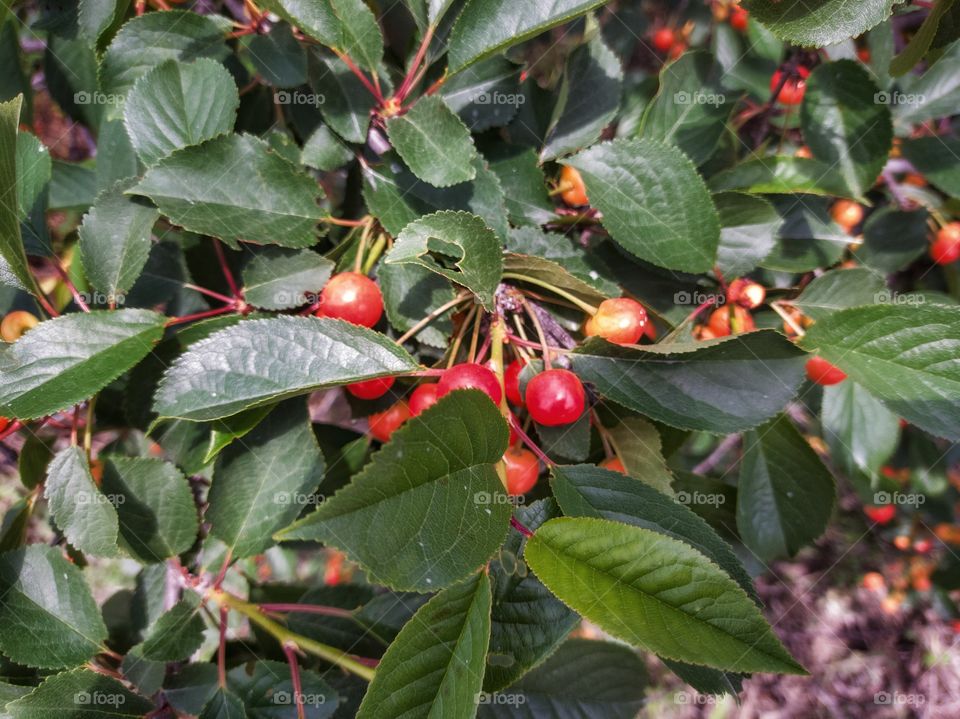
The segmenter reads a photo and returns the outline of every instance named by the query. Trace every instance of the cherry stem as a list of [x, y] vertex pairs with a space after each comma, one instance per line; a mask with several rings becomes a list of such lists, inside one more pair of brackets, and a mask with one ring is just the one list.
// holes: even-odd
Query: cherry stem
[[214, 239], [213, 241], [216, 254], [222, 271], [226, 281], [234, 297], [239, 299], [242, 295], [227, 262], [226, 257], [221, 244], [219, 240]]
[[235, 302], [228, 305], [210, 310], [180, 317], [172, 318], [166, 322], [165, 326], [168, 327], [175, 325], [219, 315], [235, 310], [237, 306]]
[[[530, 341], [519, 336], [507, 333], [506, 337], [510, 342], [520, 347], [541, 349], [542, 345], [538, 342]], [[573, 351], [559, 347], [551, 346], [551, 353], [568, 354]]]
[[298, 719], [305, 719], [301, 679], [296, 650], [296, 645], [291, 642], [283, 642], [283, 650], [290, 668], [291, 679], [293, 691], [293, 700], [297, 708], [297, 715]]
[[56, 270], [73, 297], [77, 305], [85, 312], [91, 312], [89, 307], [82, 297], [79, 291], [58, 259], [55, 258], [53, 263]]
[[357, 66], [348, 55], [335, 48], [332, 48], [333, 51], [341, 61], [345, 63], [350, 70], [361, 82], [380, 104], [383, 104], [384, 100], [380, 91], [368, 80], [366, 76]]
[[190, 283], [184, 283], [183, 287], [187, 289], [193, 290], [228, 304], [234, 302], [234, 298], [216, 292]]
[[414, 58], [412, 63], [394, 97], [397, 102], [402, 103], [410, 91], [416, 85], [423, 73], [418, 73], [419, 68], [425, 57], [430, 43], [434, 35], [435, 27], [431, 24], [426, 30]]
[[352, 611], [336, 607], [320, 605], [287, 603], [264, 603], [259, 605], [262, 611], [277, 613], [304, 613], [343, 618], [352, 619], [354, 615]]
[[549, 467], [555, 466], [556, 462], [549, 458], [544, 452], [529, 436], [520, 425], [514, 416], [511, 415], [508, 419], [508, 421], [519, 437], [544, 464]]
[[324, 217], [324, 221], [330, 224], [346, 227], [359, 227], [363, 226], [369, 222], [368, 218], [357, 220], [353, 220], [333, 217], [333, 216]]
[[232, 549], [227, 549], [223, 562], [214, 582], [213, 586], [218, 589], [221, 587], [227, 572], [231, 564], [232, 556]]
[[14, 421], [2, 432], [0, 432], [0, 441], [4, 440], [9, 436], [15, 433], [24, 426], [20, 421]]
[[412, 337], [434, 320], [444, 314], [449, 310], [464, 302], [469, 298], [469, 294], [464, 293], [434, 310], [418, 322], [400, 337], [396, 341], [397, 345], [401, 345]]
[[585, 302], [568, 292], [548, 282], [526, 275], [510, 272], [506, 272], [501, 276], [505, 279], [513, 279], [522, 282], [536, 285], [545, 289], [567, 300], [586, 313], [592, 316], [597, 313], [597, 308]]
[[534, 534], [531, 530], [524, 525], [518, 520], [515, 517], [511, 516], [510, 521], [511, 526], [519, 532], [524, 536], [528, 538], [533, 538]]
[[219, 610], [219, 636], [218, 659], [218, 681], [220, 687], [226, 687], [226, 637], [228, 613], [228, 607], [224, 603]]

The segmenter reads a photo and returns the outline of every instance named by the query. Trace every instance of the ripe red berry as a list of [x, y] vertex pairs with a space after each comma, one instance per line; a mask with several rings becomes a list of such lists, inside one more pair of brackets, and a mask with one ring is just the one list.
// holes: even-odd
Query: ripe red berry
[[914, 551], [921, 554], [929, 553], [933, 548], [933, 542], [928, 538], [925, 537], [915, 540], [913, 547]]
[[315, 315], [319, 317], [339, 318], [366, 327], [374, 327], [383, 315], [383, 299], [380, 289], [373, 280], [362, 274], [354, 272], [342, 272], [332, 277], [322, 290], [320, 296], [321, 304]]
[[664, 27], [655, 31], [652, 37], [652, 42], [654, 46], [659, 52], [664, 53], [668, 52], [674, 45], [676, 38], [674, 31], [670, 28]]
[[[788, 105], [797, 105], [801, 103], [805, 94], [806, 84], [806, 78], [810, 76], [810, 71], [804, 67], [797, 67], [796, 74], [788, 78], [784, 84], [778, 96], [778, 100], [781, 104]], [[783, 75], [783, 71], [779, 70], [772, 75], [770, 83], [770, 88], [771, 92], [775, 92], [780, 85]]]
[[613, 343], [620, 344], [634, 344], [638, 342], [643, 333], [648, 320], [646, 310], [637, 302], [628, 298], [617, 298], [603, 301], [598, 308], [596, 313], [588, 319], [584, 327], [585, 335], [590, 336], [599, 336]]
[[436, 383], [420, 384], [412, 393], [409, 398], [409, 408], [412, 416], [416, 416], [430, 407], [438, 401], [438, 386]]
[[503, 455], [506, 470], [507, 486], [508, 493], [512, 496], [522, 495], [531, 490], [536, 484], [540, 470], [539, 463], [535, 455], [529, 450], [518, 447], [510, 447]]
[[842, 370], [821, 357], [817, 356], [813, 356], [808, 359], [806, 365], [806, 375], [810, 381], [823, 386], [827, 386], [837, 384], [845, 380], [847, 376]]
[[8, 418], [0, 416], [0, 433], [7, 429], [10, 423], [10, 421]]
[[522, 406], [523, 400], [520, 390], [519, 381], [520, 374], [526, 364], [524, 360], [517, 359], [507, 365], [504, 372], [504, 380], [506, 397], [510, 403], [518, 406]]
[[445, 371], [438, 383], [437, 396], [442, 397], [452, 391], [459, 389], [478, 389], [487, 394], [495, 404], [499, 405], [502, 397], [501, 387], [497, 376], [489, 369], [481, 364], [473, 363], [463, 363], [454, 366]]
[[579, 171], [572, 167], [565, 166], [561, 169], [560, 178], [561, 198], [567, 205], [574, 206], [580, 206], [587, 205], [589, 201], [586, 194], [585, 185]]
[[749, 18], [749, 14], [747, 10], [738, 5], [735, 5], [731, 12], [729, 20], [731, 26], [735, 29], [741, 32], [745, 32], [747, 30]]
[[581, 381], [574, 373], [564, 369], [549, 369], [538, 374], [528, 382], [525, 395], [526, 404], [531, 417], [538, 423], [545, 426], [557, 426], [569, 424], [577, 420], [583, 413], [585, 406], [585, 392]]
[[893, 520], [896, 514], [896, 510], [895, 506], [891, 504], [881, 506], [869, 505], [864, 506], [863, 511], [872, 522], [883, 525], [888, 523]]
[[676, 43], [672, 46], [668, 52], [668, 57], [671, 59], [676, 59], [680, 57], [688, 49], [688, 45], [684, 42], [681, 41]]
[[617, 457], [611, 457], [602, 461], [599, 466], [602, 468], [617, 472], [624, 474], [627, 474], [626, 468], [621, 460]]
[[865, 64], [869, 64], [871, 60], [871, 52], [869, 48], [859, 48], [856, 53], [858, 58], [861, 62]]
[[848, 233], [863, 220], [864, 212], [862, 206], [855, 202], [849, 200], [839, 199], [831, 207], [831, 215], [834, 221], [844, 229]]
[[710, 334], [704, 339], [727, 336], [755, 329], [755, 324], [751, 313], [740, 305], [731, 305], [718, 308], [711, 313], [706, 328]]
[[373, 437], [382, 442], [386, 442], [394, 431], [402, 425], [411, 415], [410, 410], [406, 402], [401, 400], [382, 412], [372, 414], [368, 418], [370, 433]]
[[748, 279], [740, 278], [730, 283], [727, 293], [727, 300], [749, 309], [755, 309], [761, 305], [765, 299], [765, 288], [758, 283]]
[[950, 222], [941, 228], [937, 233], [936, 238], [930, 248], [930, 255], [935, 262], [940, 265], [946, 265], [957, 261], [960, 257], [960, 222]]
[[381, 397], [392, 387], [395, 381], [395, 377], [383, 377], [350, 384], [346, 388], [350, 394], [360, 399], [371, 400]]

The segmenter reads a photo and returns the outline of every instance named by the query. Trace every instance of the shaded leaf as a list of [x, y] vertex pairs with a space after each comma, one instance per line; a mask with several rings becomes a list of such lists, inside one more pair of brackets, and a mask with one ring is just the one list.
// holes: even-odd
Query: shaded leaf
[[52, 517], [71, 545], [80, 551], [95, 556], [113, 556], [117, 554], [118, 516], [114, 504], [116, 500], [101, 492], [94, 481], [85, 452], [79, 446], [69, 446], [56, 454], [50, 462], [44, 489]]

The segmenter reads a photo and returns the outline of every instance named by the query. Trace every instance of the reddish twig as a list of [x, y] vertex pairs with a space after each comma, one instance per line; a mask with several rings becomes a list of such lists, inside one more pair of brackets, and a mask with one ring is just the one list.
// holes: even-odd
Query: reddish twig
[[533, 532], [519, 521], [515, 517], [511, 516], [510, 523], [512, 527], [528, 538], [533, 537]]
[[236, 298], [241, 298], [240, 290], [235, 280], [227, 262], [226, 257], [221, 244], [219, 240], [214, 239], [213, 242], [218, 261], [226, 281], [235, 299]]
[[296, 651], [296, 646], [290, 642], [283, 642], [283, 650], [290, 668], [292, 686], [293, 690], [293, 700], [297, 708], [297, 715], [298, 719], [305, 719], [304, 706], [301, 679]]

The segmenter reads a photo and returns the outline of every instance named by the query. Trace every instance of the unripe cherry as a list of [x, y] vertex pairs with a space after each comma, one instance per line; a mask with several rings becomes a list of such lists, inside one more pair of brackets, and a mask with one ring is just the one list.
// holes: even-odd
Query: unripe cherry
[[538, 423], [545, 426], [557, 426], [569, 424], [577, 420], [583, 413], [586, 402], [584, 388], [579, 378], [574, 373], [564, 369], [548, 369], [536, 375], [527, 383], [525, 395], [526, 406], [532, 418]]
[[368, 420], [370, 429], [370, 433], [373, 437], [382, 442], [387, 442], [393, 432], [409, 419], [411, 415], [409, 407], [405, 401], [399, 401], [383, 412], [375, 413], [369, 416]]
[[463, 363], [454, 366], [445, 371], [438, 383], [437, 396], [442, 397], [452, 391], [459, 389], [478, 389], [487, 394], [494, 403], [499, 405], [502, 397], [501, 386], [495, 373], [483, 365], [475, 363]]
[[584, 331], [587, 336], [599, 336], [615, 344], [636, 344], [643, 334], [648, 321], [647, 313], [641, 304], [629, 298], [605, 299], [599, 306], [596, 313], [588, 319], [584, 326]]
[[505, 464], [508, 494], [512, 496], [522, 495], [531, 490], [536, 484], [540, 470], [539, 462], [534, 454], [529, 450], [519, 447], [509, 447], [502, 457]]
[[560, 187], [564, 188], [561, 194], [561, 198], [567, 205], [574, 206], [581, 206], [589, 204], [583, 180], [578, 170], [569, 166], [563, 166], [560, 175]]
[[395, 382], [395, 377], [388, 377], [376, 378], [347, 385], [346, 390], [352, 395], [360, 399], [371, 400], [379, 398], [386, 394]]
[[821, 357], [817, 356], [813, 356], [808, 359], [805, 368], [808, 379], [817, 384], [823, 386], [827, 386], [837, 384], [845, 380], [847, 376], [842, 370]]
[[412, 416], [416, 416], [430, 407], [438, 401], [438, 386], [435, 382], [418, 385], [411, 394], [408, 401], [410, 411]]
[[381, 291], [374, 281], [365, 275], [355, 272], [343, 272], [333, 276], [324, 287], [320, 295], [321, 304], [315, 316], [342, 319], [355, 324], [367, 327], [374, 327], [383, 315], [383, 299]]

